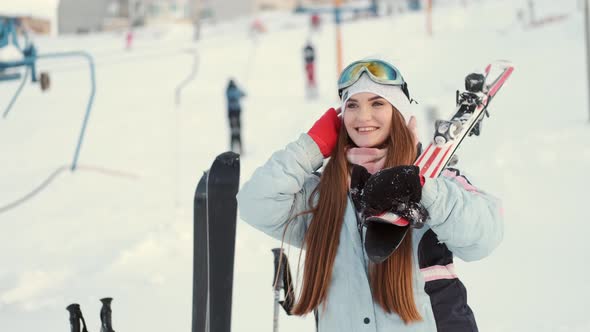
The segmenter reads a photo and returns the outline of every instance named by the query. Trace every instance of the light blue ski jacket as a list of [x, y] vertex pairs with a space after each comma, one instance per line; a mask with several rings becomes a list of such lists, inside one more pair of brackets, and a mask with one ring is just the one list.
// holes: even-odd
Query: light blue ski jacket
[[[466, 302], [465, 289], [454, 272], [452, 259], [454, 255], [465, 261], [479, 260], [489, 255], [500, 242], [503, 236], [503, 223], [500, 204], [498, 200], [474, 188], [462, 177], [447, 178], [442, 176], [436, 179], [427, 179], [423, 189], [421, 202], [431, 215], [428, 225], [412, 232], [414, 249], [414, 299], [424, 321], [407, 325], [394, 313], [387, 313], [377, 304], [373, 302], [368, 277], [368, 261], [358, 229], [355, 208], [350, 198], [346, 210], [326, 305], [318, 307], [318, 331], [323, 332], [341, 332], [345, 331], [382, 332], [405, 331], [411, 332], [453, 331], [477, 331], [474, 316]], [[311, 173], [322, 167], [323, 157], [315, 142], [306, 134], [302, 134], [299, 139], [287, 145], [285, 149], [275, 152], [265, 164], [257, 169], [241, 189], [237, 196], [241, 219], [260, 230], [281, 241], [286, 223], [292, 216], [309, 209], [308, 198], [319, 182], [319, 178]], [[296, 218], [289, 227], [285, 236], [285, 242], [301, 248], [311, 217], [310, 213]]]

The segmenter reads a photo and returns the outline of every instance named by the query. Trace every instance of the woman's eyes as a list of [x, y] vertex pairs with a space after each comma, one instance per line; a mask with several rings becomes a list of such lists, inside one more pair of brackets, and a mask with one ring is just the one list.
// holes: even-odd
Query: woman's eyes
[[[382, 101], [375, 101], [371, 103], [371, 107], [376, 108], [384, 106], [386, 104]], [[346, 108], [349, 109], [349, 108], [351, 109], [358, 108], [359, 106], [359, 104], [355, 103], [350, 103], [346, 105]]]

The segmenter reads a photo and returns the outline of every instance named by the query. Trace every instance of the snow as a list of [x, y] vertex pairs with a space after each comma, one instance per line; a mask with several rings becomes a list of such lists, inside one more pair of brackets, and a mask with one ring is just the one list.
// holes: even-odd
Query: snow
[[[190, 26], [160, 26], [139, 31], [131, 52], [124, 50], [124, 34], [36, 38], [40, 53], [84, 49], [96, 57], [97, 93], [76, 172], [62, 171], [39, 194], [0, 215], [0, 329], [13, 331], [68, 330], [66, 305], [79, 302], [91, 332], [99, 329], [100, 297], [113, 297], [113, 325], [117, 331], [189, 331], [191, 323], [192, 261], [192, 200], [196, 183], [216, 155], [228, 149], [229, 137], [223, 92], [230, 76], [245, 90], [243, 120], [245, 153], [242, 157], [242, 182], [276, 150], [298, 137], [328, 108], [337, 105], [334, 29], [325, 15], [321, 32], [310, 34], [307, 17], [278, 13], [261, 15], [269, 31], [255, 39], [248, 34], [249, 20], [204, 27], [201, 41], [192, 44]], [[587, 266], [590, 256], [587, 198], [590, 140], [583, 15], [574, 0], [564, 1], [552, 12], [552, 0], [538, 1], [540, 14], [568, 14], [566, 19], [534, 28], [523, 27], [516, 18], [517, 9], [526, 9], [527, 1], [479, 1], [447, 2], [433, 11], [433, 37], [426, 36], [424, 16], [418, 13], [347, 22], [342, 26], [344, 63], [373, 54], [387, 55], [403, 72], [420, 110], [436, 106], [443, 118], [454, 110], [455, 89], [461, 88], [465, 74], [496, 59], [510, 59], [517, 68], [495, 100], [480, 137], [472, 137], [459, 149], [459, 167], [470, 175], [471, 182], [504, 200], [506, 223], [504, 242], [489, 258], [476, 262], [454, 264], [466, 288], [481, 331], [589, 331], [585, 301], [590, 295]], [[0, 208], [26, 195], [58, 169], [71, 163], [90, 90], [87, 63], [75, 59], [39, 61], [39, 70], [51, 72], [51, 89], [46, 93], [29, 83], [7, 117], [0, 120], [0, 150], [3, 154], [0, 181]], [[237, 235], [233, 310], [233, 331], [272, 330], [272, 248], [281, 244], [239, 221]], [[308, 37], [316, 44], [320, 98], [305, 101], [302, 49]], [[313, 331], [314, 319], [280, 315], [280, 331]], [[194, 57], [187, 49], [198, 49], [198, 74], [182, 93], [181, 105], [174, 107], [175, 88], [190, 72]], [[2, 82], [0, 105], [5, 108], [17, 86], [17, 82]], [[299, 253], [293, 248], [288, 253], [294, 272]], [[423, 116], [421, 136], [429, 135]]]

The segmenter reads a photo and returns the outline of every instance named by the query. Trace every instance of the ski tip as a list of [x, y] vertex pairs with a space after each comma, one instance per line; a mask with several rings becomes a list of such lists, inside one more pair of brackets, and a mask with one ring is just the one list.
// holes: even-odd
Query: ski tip
[[208, 175], [208, 171], [204, 171], [200, 178], [198, 183], [200, 184], [198, 185], [205, 185], [207, 181]]
[[493, 62], [494, 67], [495, 66], [500, 67], [505, 69], [508, 68], [513, 68], [514, 66], [514, 64], [509, 60], [503, 59], [499, 59]]
[[236, 153], [231, 151], [227, 151], [227, 152], [222, 153], [216, 157], [216, 161], [221, 162], [227, 165], [231, 165], [235, 164], [239, 162], [240, 155]]
[[208, 173], [206, 170], [201, 177], [199, 181], [195, 190], [194, 200], [195, 202], [200, 199], [205, 199], [206, 197], [207, 191]]

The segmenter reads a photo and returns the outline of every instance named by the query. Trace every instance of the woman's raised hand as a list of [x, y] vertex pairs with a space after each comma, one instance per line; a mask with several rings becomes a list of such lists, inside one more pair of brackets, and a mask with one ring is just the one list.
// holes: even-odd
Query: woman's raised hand
[[331, 108], [321, 116], [314, 124], [308, 132], [308, 134], [315, 142], [318, 146], [324, 158], [329, 157], [337, 143], [338, 135], [342, 122], [340, 114], [342, 109]]

